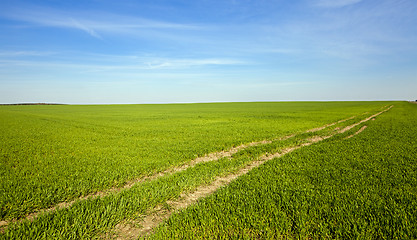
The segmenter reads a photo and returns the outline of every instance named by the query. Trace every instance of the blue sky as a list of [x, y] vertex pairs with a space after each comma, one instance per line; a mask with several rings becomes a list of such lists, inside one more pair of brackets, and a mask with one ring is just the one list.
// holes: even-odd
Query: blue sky
[[86, 103], [156, 103], [179, 102], [329, 100], [417, 100], [417, 1], [413, 0], [240, 0], [172, 0], [168, 1], [98, 0], [62, 1], [54, 0], [1, 0], [0, 8], [0, 103], [33, 102]]

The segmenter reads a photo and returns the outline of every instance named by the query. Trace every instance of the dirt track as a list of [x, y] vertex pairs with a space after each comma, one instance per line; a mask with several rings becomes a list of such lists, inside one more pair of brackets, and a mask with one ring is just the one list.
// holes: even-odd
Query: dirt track
[[[264, 141], [254, 142], [231, 148], [227, 151], [215, 152], [202, 157], [199, 157], [181, 166], [168, 169], [155, 174], [130, 181], [125, 186], [118, 188], [113, 188], [98, 192], [67, 202], [60, 203], [50, 208], [41, 210], [37, 212], [29, 214], [23, 219], [9, 221], [0, 221], [0, 232], [4, 231], [10, 222], [20, 222], [24, 220], [34, 220], [38, 215], [54, 211], [59, 208], [67, 208], [74, 204], [77, 200], [86, 200], [90, 198], [95, 198], [105, 196], [111, 193], [116, 193], [130, 188], [137, 183], [148, 181], [151, 181], [160, 177], [178, 172], [183, 171], [200, 163], [214, 161], [226, 157], [230, 158], [234, 154], [246, 148], [259, 145], [268, 144], [272, 142], [272, 141]], [[195, 195], [184, 196], [184, 198], [190, 197], [190, 199], [184, 201], [184, 203], [179, 202], [175, 205], [173, 201], [173, 209], [178, 210], [184, 208], [193, 203], [199, 198], [209, 195], [220, 187], [229, 183], [233, 180], [269, 160], [283, 155], [294, 150], [331, 137], [330, 135], [325, 137], [310, 138], [309, 143], [294, 147], [285, 149], [283, 149], [281, 153], [277, 153], [262, 157], [261, 160], [253, 162], [235, 174], [230, 175], [224, 178], [217, 179], [212, 185], [204, 187], [199, 190], [202, 194], [192, 193]], [[362, 123], [366, 122], [393, 107], [391, 106], [380, 112], [338, 131], [337, 133], [343, 133]], [[153, 218], [163, 219], [159, 221], [154, 221], [146, 220], [142, 223], [146, 226], [142, 229], [151, 229], [163, 220], [171, 215], [172, 211], [169, 213], [165, 213], [164, 217], [161, 216]], [[132, 232], [137, 236], [150, 231], [151, 230], [144, 230], [137, 234], [137, 229], [132, 229], [127, 226], [118, 226], [117, 229], [122, 230], [119, 234], [123, 235], [127, 232]], [[316, 128], [305, 131], [305, 133], [310, 132], [316, 132], [354, 118], [355, 116], [345, 119]], [[296, 135], [290, 135], [274, 140], [274, 141], [285, 140]], [[363, 131], [363, 129], [358, 131], [355, 135]], [[149, 218], [153, 219], [151, 214]], [[175, 209], [174, 205], [179, 208]], [[222, 185], [218, 183], [222, 181]], [[151, 222], [155, 222], [155, 224], [151, 224]], [[130, 239], [126, 235], [125, 238]], [[205, 189], [207, 187], [210, 189]]]
[[[114, 237], [117, 239], [135, 239], [139, 236], [143, 236], [151, 233], [154, 228], [167, 219], [176, 211], [187, 208], [189, 206], [195, 203], [200, 199], [205, 197], [213, 193], [219, 188], [228, 184], [237, 178], [247, 173], [254, 168], [255, 168], [272, 159], [280, 157], [297, 149], [304, 147], [331, 137], [335, 135], [343, 133], [362, 123], [364, 123], [387, 111], [393, 107], [392, 105], [384, 110], [353, 124], [341, 129], [329, 136], [320, 137], [318, 136], [308, 139], [309, 141], [306, 143], [292, 147], [282, 149], [281, 152], [273, 154], [267, 154], [263, 156], [258, 160], [252, 162], [237, 172], [224, 177], [218, 177], [215, 181], [208, 185], [199, 187], [191, 193], [181, 194], [180, 198], [175, 201], [169, 201], [165, 202], [169, 205], [169, 210], [160, 206], [148, 212], [148, 215], [141, 221], [126, 223], [117, 225], [115, 229], [115, 236], [106, 236], [111, 238]], [[346, 138], [350, 138], [360, 133], [366, 129], [366, 126], [364, 126], [353, 134]], [[332, 126], [335, 124], [329, 124], [326, 126]], [[136, 226], [141, 225], [141, 228]]]

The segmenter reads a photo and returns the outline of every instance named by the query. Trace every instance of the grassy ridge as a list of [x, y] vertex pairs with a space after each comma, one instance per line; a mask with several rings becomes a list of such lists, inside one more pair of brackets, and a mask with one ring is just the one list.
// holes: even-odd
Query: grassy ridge
[[335, 102], [331, 103], [238, 103], [216, 104], [160, 105], [73, 106], [0, 106], [0, 219], [9, 219], [18, 218], [37, 210], [99, 190], [122, 185], [128, 180], [151, 174], [173, 166], [178, 165], [210, 152], [217, 151], [248, 142], [274, 138], [288, 134], [302, 131], [367, 111], [373, 111], [389, 103], [379, 102]]
[[274, 239], [278, 238], [293, 239], [306, 238], [323, 239], [417, 239], [417, 130], [416, 126], [417, 112], [417, 105], [398, 103], [394, 108], [366, 124], [366, 130], [353, 138], [345, 139], [352, 132], [343, 134], [270, 161], [205, 199], [198, 204], [172, 216], [151, 238], [158, 239], [202, 239], [221, 238], [244, 239]]

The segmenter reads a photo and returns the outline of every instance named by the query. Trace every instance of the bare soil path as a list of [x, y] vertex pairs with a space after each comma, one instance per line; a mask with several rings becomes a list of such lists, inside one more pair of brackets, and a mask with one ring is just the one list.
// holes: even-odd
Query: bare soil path
[[[229, 183], [253, 169], [272, 159], [280, 157], [295, 150], [312, 144], [345, 132], [357, 126], [370, 120], [394, 107], [390, 106], [382, 111], [377, 113], [358, 122], [338, 130], [331, 135], [322, 137], [318, 136], [308, 139], [308, 142], [293, 147], [283, 148], [280, 152], [272, 154], [267, 154], [263, 156], [258, 160], [252, 162], [235, 173], [222, 177], [218, 177], [211, 184], [199, 187], [194, 191], [190, 193], [184, 193], [175, 201], [167, 201], [168, 208], [160, 206], [158, 206], [154, 209], [149, 211], [147, 215], [142, 220], [125, 223], [121, 223], [116, 226], [113, 233], [106, 236], [106, 238], [120, 239], [136, 239], [140, 236], [145, 236], [151, 234], [153, 229], [171, 216], [175, 212], [182, 210], [195, 203], [200, 199], [205, 197], [213, 193], [221, 187], [228, 185]], [[367, 126], [364, 126], [353, 134], [346, 138], [350, 138], [362, 132]], [[310, 130], [306, 132], [318, 131], [325, 128], [316, 128], [317, 130]], [[334, 124], [328, 124], [326, 127], [336, 125]], [[342, 121], [353, 119], [353, 117], [350, 118]]]
[[[230, 158], [234, 154], [249, 147], [254, 146], [272, 143], [272, 141], [266, 140], [262, 141], [254, 142], [234, 147], [226, 151], [214, 152], [201, 157], [199, 157], [179, 167], [170, 168], [152, 175], [143, 177], [129, 181], [122, 187], [116, 187], [101, 191], [81, 197], [71, 201], [66, 202], [62, 202], [56, 205], [46, 209], [42, 209], [36, 212], [29, 214], [24, 218], [20, 219], [16, 219], [9, 221], [0, 221], [0, 233], [4, 231], [11, 222], [20, 222], [24, 220], [28, 220], [32, 221], [39, 215], [54, 211], [60, 208], [67, 208], [73, 205], [76, 201], [85, 200], [92, 198], [102, 197], [110, 194], [119, 192], [125, 189], [128, 189], [138, 183], [155, 180], [160, 177], [182, 171], [201, 163], [213, 161], [226, 157]], [[310, 143], [287, 149], [283, 149], [283, 153], [277, 153], [272, 155], [264, 156], [262, 160], [253, 163], [242, 169], [242, 173], [233, 174], [222, 180], [221, 178], [214, 182], [223, 182], [222, 186], [227, 184], [231, 181], [244, 174], [266, 161], [292, 151], [303, 146], [309, 145], [315, 142], [323, 140], [332, 136], [328, 136], [326, 137], [319, 137], [314, 139], [310, 139]], [[338, 133], [343, 133], [364, 122], [368, 121], [393, 107], [392, 105], [384, 110], [361, 121], [338, 131]], [[357, 116], [353, 116], [348, 118], [316, 128], [308, 130], [302, 133], [316, 132], [335, 125], [355, 118]], [[290, 135], [275, 139], [273, 141], [281, 140], [285, 140], [297, 135], [295, 134]], [[212, 192], [197, 197], [199, 198], [210, 194]], [[212, 187], [213, 193], [218, 187]], [[135, 237], [142, 234], [137, 234], [135, 229]], [[205, 192], [204, 187], [200, 192]], [[186, 204], [178, 204], [180, 205], [189, 206]], [[148, 229], [153, 229], [153, 225]], [[125, 226], [120, 228], [129, 228]]]

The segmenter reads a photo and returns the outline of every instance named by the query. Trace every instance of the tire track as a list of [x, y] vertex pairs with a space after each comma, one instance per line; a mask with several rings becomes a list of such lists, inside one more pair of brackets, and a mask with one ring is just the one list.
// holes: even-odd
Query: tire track
[[[96, 192], [67, 202], [61, 202], [49, 208], [39, 210], [29, 214], [22, 218], [8, 221], [0, 221], [0, 233], [4, 232], [7, 227], [10, 223], [19, 223], [25, 220], [33, 221], [37, 216], [55, 211], [61, 208], [67, 208], [71, 206], [76, 202], [105, 196], [110, 194], [117, 193], [123, 190], [132, 188], [136, 184], [157, 179], [166, 175], [183, 171], [198, 164], [217, 160], [225, 157], [230, 158], [234, 154], [249, 147], [267, 144], [277, 141], [287, 140], [288, 139], [304, 133], [314, 133], [335, 125], [355, 118], [357, 116], [354, 116], [344, 119], [316, 128], [310, 129], [304, 132], [296, 134], [294, 134], [271, 140], [266, 140], [239, 145], [239, 146], [230, 148], [229, 150], [210, 153], [204, 156], [196, 158], [181, 166], [177, 167], [173, 167], [154, 174], [129, 181], [123, 187], [115, 187], [101, 191]], [[387, 109], [371, 116], [368, 120], [390, 109], [392, 106]], [[341, 129], [343, 132], [348, 130]]]
[[[115, 228], [115, 238], [119, 240], [126, 239], [136, 239], [140, 236], [145, 236], [151, 234], [154, 228], [167, 219], [175, 212], [182, 210], [195, 203], [200, 199], [204, 198], [218, 190], [220, 188], [229, 184], [234, 180], [241, 176], [246, 174], [251, 170], [259, 166], [272, 159], [281, 157], [293, 151], [313, 144], [343, 133], [357, 126], [370, 120], [394, 107], [390, 106], [382, 111], [377, 113], [358, 122], [338, 130], [332, 134], [327, 136], [317, 136], [307, 139], [307, 142], [296, 146], [284, 148], [281, 151], [274, 154], [265, 154], [257, 160], [253, 161], [241, 169], [236, 173], [230, 174], [226, 176], [222, 176], [215, 179], [211, 184], [198, 187], [192, 193], [182, 193], [176, 201], [167, 201], [166, 203], [169, 207], [168, 209], [158, 205], [155, 209], [149, 211], [145, 217], [141, 221], [137, 221], [126, 224], [118, 224]], [[351, 137], [360, 133], [367, 127], [364, 126], [352, 135], [347, 137]], [[336, 125], [334, 124], [328, 124], [326, 127]], [[354, 117], [344, 120], [345, 121], [352, 119]], [[113, 237], [108, 235], [108, 239]], [[139, 223], [142, 227], [138, 228]]]
[[368, 127], [365, 125], [361, 127], [358, 131], [351, 135], [350, 135], [344, 139], [348, 139], [354, 137], [356, 135], [357, 135], [366, 129]]

